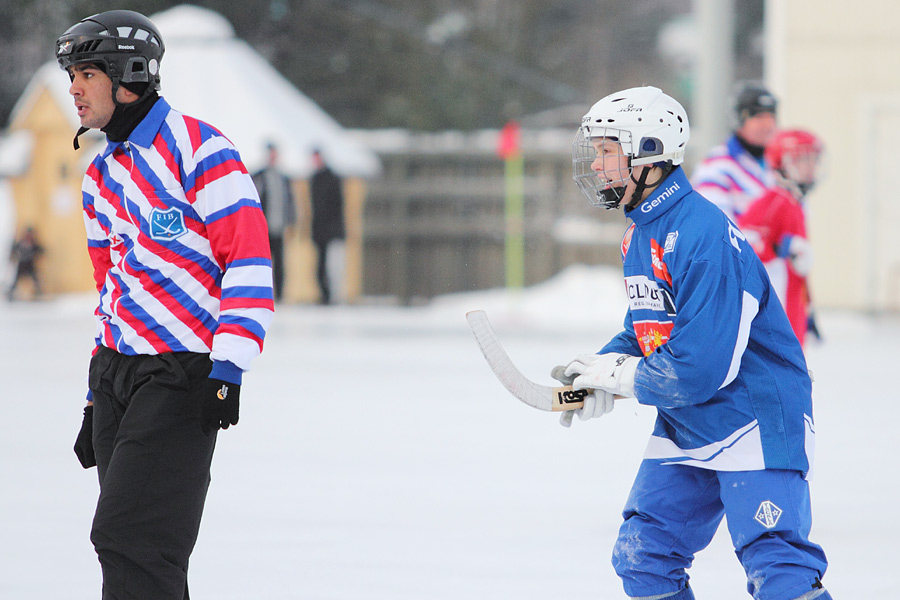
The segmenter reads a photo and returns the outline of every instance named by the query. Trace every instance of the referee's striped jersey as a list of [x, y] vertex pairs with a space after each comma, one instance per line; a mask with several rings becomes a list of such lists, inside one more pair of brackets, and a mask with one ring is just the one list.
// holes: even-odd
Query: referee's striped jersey
[[161, 97], [125, 142], [109, 142], [88, 168], [83, 185], [83, 206], [89, 252], [100, 300], [97, 310], [97, 343], [127, 355], [187, 352], [209, 353], [217, 371], [228, 371], [236, 384], [262, 349], [265, 333], [274, 311], [270, 251], [266, 223], [254, 185], [233, 144], [214, 127], [173, 110]]

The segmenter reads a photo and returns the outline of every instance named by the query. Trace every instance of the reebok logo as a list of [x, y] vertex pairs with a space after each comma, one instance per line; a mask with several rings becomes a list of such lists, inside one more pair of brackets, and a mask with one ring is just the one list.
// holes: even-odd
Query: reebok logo
[[118, 49], [121, 50], [135, 50], [135, 46], [133, 45], [128, 45], [118, 44]]

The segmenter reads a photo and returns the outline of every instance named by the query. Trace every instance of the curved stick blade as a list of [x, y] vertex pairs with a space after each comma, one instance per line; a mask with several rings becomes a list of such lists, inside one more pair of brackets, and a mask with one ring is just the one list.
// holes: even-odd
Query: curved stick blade
[[497, 378], [511, 394], [527, 405], [545, 411], [560, 411], [571, 410], [583, 406], [583, 398], [589, 392], [582, 390], [573, 390], [571, 386], [551, 387], [538, 384], [525, 377], [515, 366], [499, 342], [485, 311], [477, 310], [466, 313], [466, 319], [489, 366]]

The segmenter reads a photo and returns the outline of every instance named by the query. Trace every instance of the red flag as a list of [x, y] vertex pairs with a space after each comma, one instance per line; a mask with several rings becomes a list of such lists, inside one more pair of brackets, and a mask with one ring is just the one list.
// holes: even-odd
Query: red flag
[[520, 152], [520, 147], [521, 129], [517, 121], [511, 120], [504, 125], [499, 134], [497, 152], [500, 158], [505, 160], [518, 155]]

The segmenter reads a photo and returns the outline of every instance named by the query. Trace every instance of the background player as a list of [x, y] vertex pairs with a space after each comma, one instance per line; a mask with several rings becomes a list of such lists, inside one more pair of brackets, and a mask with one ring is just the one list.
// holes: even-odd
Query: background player
[[776, 183], [742, 215], [738, 219], [738, 224], [765, 265], [774, 289], [781, 300], [796, 335], [803, 346], [812, 316], [808, 279], [813, 261], [812, 252], [807, 236], [805, 213], [803, 203], [806, 196], [819, 179], [823, 145], [815, 135], [802, 129], [790, 129], [778, 133], [766, 149], [766, 158], [776, 173]]
[[712, 149], [709, 154], [696, 168], [691, 179], [695, 190], [718, 206], [733, 220], [744, 212], [750, 204], [774, 184], [774, 176], [764, 157], [766, 147], [776, 132], [777, 99], [762, 85], [756, 82], [738, 82], [734, 96], [732, 118], [734, 125], [734, 132], [724, 143]]

